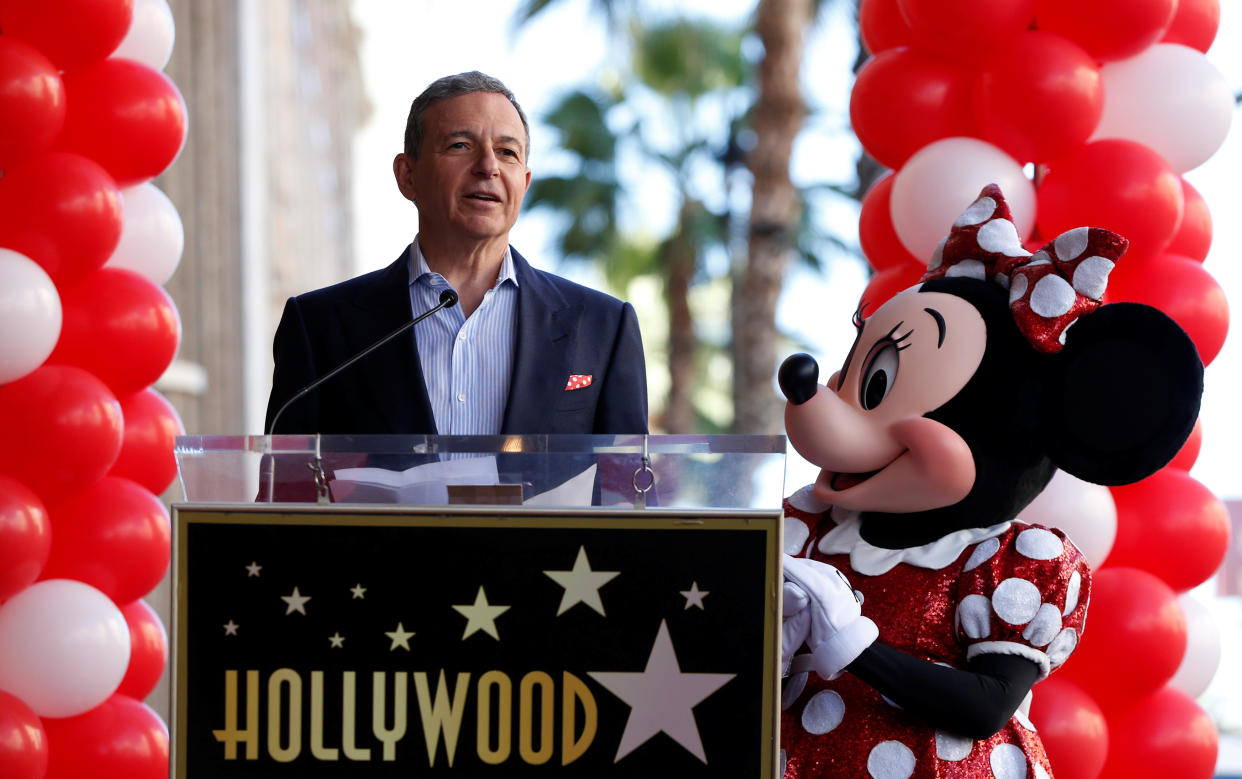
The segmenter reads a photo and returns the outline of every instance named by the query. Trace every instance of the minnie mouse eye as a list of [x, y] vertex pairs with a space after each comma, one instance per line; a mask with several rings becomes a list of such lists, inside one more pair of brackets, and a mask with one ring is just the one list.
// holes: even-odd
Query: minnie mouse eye
[[898, 354], [899, 348], [895, 342], [890, 341], [878, 349], [872, 357], [863, 373], [860, 392], [860, 401], [864, 410], [872, 410], [882, 402], [891, 390], [897, 375], [899, 359]]

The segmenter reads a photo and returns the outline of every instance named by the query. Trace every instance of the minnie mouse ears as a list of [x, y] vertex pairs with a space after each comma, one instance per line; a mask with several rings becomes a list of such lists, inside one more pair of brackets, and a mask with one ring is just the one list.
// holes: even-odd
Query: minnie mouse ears
[[934, 252], [923, 280], [961, 276], [993, 281], [1009, 291], [1009, 305], [1018, 328], [1035, 349], [1048, 354], [1061, 351], [1067, 331], [1082, 315], [1099, 308], [1109, 274], [1129, 244], [1122, 236], [1101, 228], [1080, 227], [1063, 233], [1032, 255], [1023, 247], [1000, 188], [991, 183], [982, 190], [978, 199], [959, 216], [948, 234]]

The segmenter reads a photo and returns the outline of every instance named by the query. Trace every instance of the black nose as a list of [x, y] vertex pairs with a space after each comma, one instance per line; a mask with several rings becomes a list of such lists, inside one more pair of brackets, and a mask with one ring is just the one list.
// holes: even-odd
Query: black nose
[[778, 380], [782, 391], [791, 403], [797, 405], [804, 403], [813, 397], [817, 393], [818, 373], [818, 365], [812, 357], [803, 353], [798, 353], [787, 358], [782, 364], [778, 373]]

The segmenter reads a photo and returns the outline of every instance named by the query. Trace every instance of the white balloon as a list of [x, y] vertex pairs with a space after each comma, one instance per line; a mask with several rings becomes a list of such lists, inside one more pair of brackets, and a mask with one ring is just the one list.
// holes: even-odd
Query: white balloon
[[895, 230], [904, 247], [920, 260], [929, 260], [938, 244], [964, 210], [977, 199], [981, 190], [988, 184], [998, 184], [1008, 204], [1020, 237], [1025, 240], [1033, 230], [1036, 208], [1035, 187], [1026, 177], [1020, 164], [998, 147], [978, 139], [963, 137], [952, 137], [935, 141], [916, 152], [895, 175], [890, 198], [890, 214]]
[[1170, 681], [1170, 685], [1195, 699], [1205, 691], [1215, 675], [1221, 659], [1221, 641], [1220, 630], [1210, 609], [1200, 601], [1188, 594], [1179, 595], [1178, 601], [1185, 615], [1187, 624], [1187, 649], [1180, 666]]
[[0, 248], [0, 385], [16, 380], [37, 369], [52, 352], [58, 340], [62, 325], [62, 310], [59, 295], [52, 280], [39, 265], [22, 254], [8, 249]]
[[1101, 69], [1103, 113], [1091, 140], [1107, 138], [1127, 139], [1143, 144], [1160, 154], [1175, 172], [1181, 173], [1199, 166], [1216, 152], [1228, 133], [1235, 108], [1234, 96], [1226, 79], [1200, 51], [1178, 44], [1157, 42], [1132, 58], [1105, 64]]
[[128, 32], [112, 56], [136, 60], [156, 70], [163, 70], [171, 57], [175, 36], [174, 17], [166, 0], [135, 0], [133, 4], [133, 18]]
[[92, 709], [112, 695], [124, 677], [130, 659], [130, 635], [124, 616], [106, 595], [83, 582], [67, 579], [52, 579], [35, 583], [0, 605], [0, 689], [17, 696], [41, 717], [70, 717]]
[[1116, 535], [1117, 519], [1115, 503], [1108, 488], [1081, 480], [1059, 469], [1046, 488], [1020, 514], [1021, 521], [1061, 529], [1079, 549], [1091, 567], [1099, 567], [1111, 551]]
[[184, 230], [176, 207], [166, 195], [152, 183], [147, 182], [121, 189], [124, 216], [121, 236], [117, 248], [104, 267], [123, 268], [136, 272], [158, 285], [164, 285], [171, 277], [179, 264], [184, 247]]

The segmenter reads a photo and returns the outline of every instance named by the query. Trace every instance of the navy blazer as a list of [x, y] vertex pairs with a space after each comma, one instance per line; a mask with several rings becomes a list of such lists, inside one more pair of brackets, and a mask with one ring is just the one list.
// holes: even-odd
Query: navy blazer
[[[274, 338], [275, 367], [264, 432], [342, 434], [437, 434], [413, 334], [403, 334], [290, 405], [279, 418], [279, 430], [271, 431], [272, 416], [296, 392], [412, 319], [408, 273], [411, 246], [387, 268], [288, 299]], [[644, 355], [634, 307], [608, 295], [534, 268], [514, 249], [512, 256], [518, 283], [515, 363], [501, 431], [505, 434], [637, 434], [649, 431]], [[593, 383], [583, 389], [565, 390], [570, 375], [591, 374]]]

